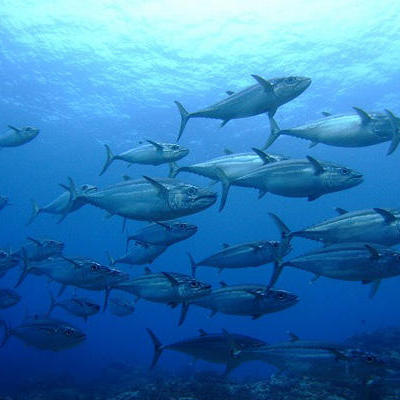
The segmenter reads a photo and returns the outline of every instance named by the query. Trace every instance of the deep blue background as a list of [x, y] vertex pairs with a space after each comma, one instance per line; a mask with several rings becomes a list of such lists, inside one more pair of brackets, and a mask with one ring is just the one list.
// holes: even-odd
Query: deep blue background
[[[40, 215], [30, 227], [24, 226], [31, 212], [30, 199], [46, 204], [62, 191], [58, 185], [71, 175], [77, 182], [103, 186], [119, 181], [123, 174], [166, 176], [167, 166], [153, 167], [133, 166], [128, 169], [117, 160], [103, 177], [97, 177], [106, 156], [102, 143], [108, 143], [116, 153], [129, 149], [145, 138], [171, 142], [175, 140], [180, 119], [172, 100], [179, 99], [190, 112], [224, 98], [226, 90], [237, 90], [253, 83], [250, 74], [255, 73], [268, 78], [293, 74], [312, 77], [313, 84], [302, 96], [279, 109], [276, 117], [281, 127], [289, 127], [319, 118], [321, 111], [349, 112], [353, 105], [372, 111], [388, 108], [395, 113], [400, 113], [399, 82], [399, 6], [396, 1], [367, 2], [349, 1], [308, 2], [294, 1], [259, 3], [248, 6], [235, 1], [217, 7], [206, 1], [201, 7], [175, 1], [132, 2], [128, 1], [89, 1], [84, 11], [78, 1], [41, 1], [39, 5], [32, 0], [18, 6], [12, 1], [3, 1], [0, 6], [0, 114], [4, 132], [7, 124], [19, 126], [31, 125], [41, 128], [40, 135], [32, 142], [20, 148], [0, 150], [0, 193], [9, 196], [13, 206], [0, 212], [1, 248], [19, 248], [26, 236], [55, 238], [66, 242], [65, 254], [71, 256], [89, 256], [106, 263], [106, 251], [118, 256], [124, 251], [125, 235], [121, 233], [121, 218], [103, 219], [103, 211], [88, 206], [71, 215], [59, 226], [50, 215]], [[213, 332], [225, 329], [258, 337], [273, 342], [286, 339], [286, 331], [293, 331], [300, 337], [339, 341], [354, 333], [399, 323], [399, 278], [384, 281], [372, 302], [368, 297], [369, 288], [359, 284], [322, 279], [311, 285], [308, 273], [287, 269], [279, 282], [279, 287], [298, 293], [302, 301], [294, 308], [253, 321], [248, 318], [219, 315], [209, 320], [207, 310], [192, 308], [183, 327], [177, 328], [178, 312], [163, 305], [139, 302], [133, 316], [121, 319], [106, 313], [95, 316], [86, 324], [57, 308], [55, 314], [76, 324], [88, 333], [88, 341], [76, 348], [57, 353], [38, 351], [12, 338], [0, 352], [0, 385], [12, 384], [26, 378], [66, 372], [80, 378], [95, 376], [109, 362], [120, 361], [147, 368], [152, 356], [152, 347], [144, 327], [151, 327], [165, 343], [197, 334], [198, 327]], [[308, 143], [294, 138], [282, 137], [269, 150], [301, 158], [307, 154], [346, 165], [364, 173], [365, 183], [348, 191], [327, 195], [311, 203], [303, 199], [291, 199], [268, 195], [258, 201], [256, 191], [237, 188], [231, 190], [226, 209], [219, 214], [216, 206], [186, 220], [199, 225], [199, 232], [192, 238], [169, 249], [153, 265], [154, 270], [189, 272], [189, 265], [185, 252], [189, 251], [198, 259], [219, 250], [224, 242], [233, 244], [250, 240], [278, 238], [278, 233], [266, 213], [275, 211], [292, 229], [299, 229], [334, 215], [333, 207], [353, 209], [399, 206], [399, 151], [389, 157], [384, 156], [389, 143], [362, 149], [331, 148], [321, 145], [309, 150]], [[233, 122], [220, 130], [218, 121], [199, 119], [189, 121], [181, 141], [192, 151], [179, 165], [185, 165], [221, 155], [225, 147], [241, 153], [264, 143], [269, 127], [265, 115]], [[26, 313], [46, 312], [49, 303], [46, 279], [30, 276], [18, 291], [23, 297], [21, 304], [1, 314], [12, 326], [20, 323]], [[214, 283], [265, 282], [269, 277], [271, 266], [239, 271], [224, 271], [220, 277], [214, 269], [200, 269], [199, 277]], [[165, 352], [159, 366], [180, 369], [191, 361], [180, 354]], [[265, 374], [266, 366], [241, 366], [235, 375]], [[316, 246], [311, 242], [296, 238], [292, 256]], [[13, 286], [19, 274], [15, 269], [0, 281], [1, 286]], [[192, 175], [181, 174], [180, 179], [206, 186], [209, 181]], [[102, 294], [78, 291], [83, 295], [102, 301]], [[143, 226], [140, 222], [128, 222], [129, 232]], [[125, 269], [140, 275], [144, 268]], [[67, 289], [65, 296], [72, 295], [74, 289]]]

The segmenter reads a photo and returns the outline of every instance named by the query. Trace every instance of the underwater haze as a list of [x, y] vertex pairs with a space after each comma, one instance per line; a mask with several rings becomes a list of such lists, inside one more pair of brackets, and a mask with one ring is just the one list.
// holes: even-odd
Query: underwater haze
[[[106, 159], [105, 143], [117, 154], [141, 145], [146, 140], [170, 143], [176, 142], [181, 119], [174, 101], [180, 101], [189, 112], [197, 111], [227, 97], [226, 91], [236, 92], [257, 83], [251, 75], [269, 79], [293, 76], [312, 78], [312, 84], [299, 96], [278, 108], [274, 117], [282, 129], [317, 121], [323, 112], [354, 114], [353, 105], [369, 112], [389, 110], [400, 116], [400, 4], [394, 0], [334, 0], [204, 1], [156, 0], [152, 1], [104, 0], [28, 0], [21, 2], [2, 0], [0, 4], [0, 94], [1, 135], [8, 130], [7, 125], [39, 127], [39, 136], [26, 145], [0, 150], [0, 195], [7, 196], [11, 204], [0, 211], [1, 233], [0, 249], [18, 250], [28, 238], [51, 238], [65, 243], [64, 256], [89, 257], [109, 266], [108, 253], [115, 258], [124, 254], [127, 235], [147, 225], [144, 221], [128, 220], [122, 233], [122, 217], [105, 218], [106, 211], [87, 205], [57, 223], [59, 217], [42, 213], [28, 226], [33, 199], [42, 207], [62, 193], [68, 178], [101, 188], [120, 182], [125, 174], [137, 180], [144, 175], [156, 179], [168, 176], [168, 165], [152, 166], [114, 161], [103, 176], [98, 176]], [[301, 300], [291, 308], [257, 318], [221, 314], [209, 318], [209, 310], [191, 305], [184, 323], [178, 327], [180, 308], [139, 300], [132, 315], [120, 318], [105, 311], [90, 317], [87, 323], [57, 307], [51, 316], [69, 322], [86, 333], [86, 340], [75, 347], [55, 352], [28, 346], [12, 335], [0, 350], [0, 395], [18, 396], [21, 383], [50, 382], [64, 376], [83, 383], [99, 377], [109, 365], [120, 365], [147, 373], [153, 357], [153, 346], [145, 328], [151, 328], [164, 345], [198, 335], [198, 331], [240, 333], [272, 343], [285, 342], [289, 331], [304, 339], [339, 343], [352, 336], [399, 325], [400, 277], [383, 280], [376, 295], [371, 299], [369, 285], [323, 277], [310, 284], [311, 273], [286, 267], [275, 287], [295, 293]], [[309, 141], [283, 135], [266, 151], [294, 158], [309, 156], [319, 160], [328, 160], [361, 172], [365, 181], [355, 187], [326, 195], [310, 202], [305, 198], [290, 198], [268, 193], [259, 200], [256, 190], [232, 186], [223, 212], [218, 211], [222, 186], [195, 174], [180, 173], [177, 179], [218, 192], [217, 204], [199, 213], [178, 219], [199, 226], [195, 236], [171, 246], [150, 265], [151, 270], [191, 274], [188, 251], [197, 262], [221, 250], [223, 243], [231, 245], [258, 240], [281, 240], [280, 233], [268, 213], [278, 214], [291, 230], [296, 231], [336, 216], [336, 206], [350, 211], [374, 208], [399, 208], [400, 150], [386, 157], [389, 142], [367, 147], [333, 147], [322, 144], [309, 149]], [[250, 118], [234, 119], [221, 128], [220, 119], [190, 118], [179, 144], [191, 150], [188, 156], [176, 162], [182, 167], [224, 155], [226, 149], [235, 153], [252, 152], [252, 148], [262, 148], [271, 130], [268, 116], [264, 113]], [[29, 275], [16, 290], [22, 298], [18, 305], [0, 311], [0, 318], [12, 328], [19, 325], [27, 315], [46, 314], [50, 304], [49, 290], [56, 295], [60, 285], [41, 276]], [[198, 267], [196, 277], [219, 288], [219, 282], [268, 284], [274, 266], [270, 264], [256, 268], [224, 269], [220, 275], [216, 268]], [[194, 364], [191, 358], [178, 352], [164, 351], [156, 368], [176, 375], [203, 370], [223, 373], [224, 366], [200, 361]], [[263, 362], [242, 363], [227, 379], [267, 379], [276, 370]], [[80, 295], [102, 305], [105, 293], [70, 287], [58, 299]], [[295, 237], [287, 260], [317, 248], [319, 243]], [[23, 262], [0, 279], [0, 288], [13, 288], [22, 272]], [[116, 265], [135, 277], [144, 273], [144, 266]], [[134, 300], [132, 294], [117, 292], [125, 299]]]

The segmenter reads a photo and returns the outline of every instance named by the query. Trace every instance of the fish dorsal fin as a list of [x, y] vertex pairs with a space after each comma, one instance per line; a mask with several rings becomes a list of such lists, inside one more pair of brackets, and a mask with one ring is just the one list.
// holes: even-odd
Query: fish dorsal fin
[[219, 283], [221, 287], [227, 287], [228, 285], [226, 282], [222, 281], [219, 282]]
[[338, 207], [334, 209], [336, 210], [335, 211], [340, 215], [343, 215], [347, 213], [348, 213], [348, 211], [342, 208]]
[[384, 209], [378, 208], [374, 208], [373, 210], [382, 216], [387, 224], [390, 224], [396, 220], [396, 218], [394, 214]]
[[315, 175], [321, 175], [324, 171], [324, 169], [320, 162], [315, 159], [314, 158], [310, 156], [306, 156], [306, 157], [312, 165], [314, 170]]
[[259, 157], [263, 162], [264, 164], [268, 164], [274, 162], [275, 162], [275, 160], [263, 151], [259, 149], [255, 148], [252, 148], [252, 149]]
[[152, 272], [150, 268], [149, 267], [145, 267], [145, 274], [148, 275], [152, 274]]
[[155, 180], [147, 176], [143, 176], [144, 179], [146, 180], [156, 188], [160, 197], [166, 197], [168, 194], [168, 188], [162, 184]]
[[378, 260], [380, 256], [376, 248], [373, 247], [367, 244], [365, 244], [365, 248], [370, 252], [371, 256], [370, 258], [373, 260]]
[[272, 84], [263, 78], [257, 75], [254, 74], [250, 75], [262, 86], [265, 92], [270, 93], [274, 93], [274, 89]]
[[233, 154], [235, 153], [231, 150], [227, 148], [224, 149], [224, 154], [229, 155]]
[[363, 125], [365, 125], [371, 122], [371, 118], [368, 113], [361, 109], [357, 107], [353, 107], [353, 108], [357, 113], [361, 119]]
[[295, 342], [300, 340], [298, 336], [292, 332], [289, 331], [288, 333], [290, 342]]
[[155, 147], [158, 151], [162, 151], [163, 149], [162, 143], [161, 145], [160, 143], [147, 139], [146, 141]]
[[333, 115], [332, 114], [328, 112], [324, 111], [321, 113], [324, 117], [328, 117]]
[[230, 96], [234, 94], [234, 92], [229, 90], [225, 92], [227, 93], [225, 94], [228, 94]]
[[123, 175], [122, 178], [125, 182], [126, 181], [132, 180], [132, 178], [131, 177], [127, 175]]
[[43, 243], [39, 240], [28, 236], [27, 239], [32, 242], [38, 246], [41, 246], [39, 247], [43, 246]]
[[229, 248], [231, 246], [229, 244], [225, 243], [223, 243], [222, 246], [223, 249]]
[[178, 285], [178, 281], [169, 273], [165, 272], [161, 272], [169, 281], [172, 285], [172, 286], [176, 286]]
[[200, 329], [198, 330], [201, 337], [207, 336], [208, 335], [206, 331], [202, 329]]
[[9, 125], [8, 124], [8, 128], [9, 128], [16, 132], [16, 133], [20, 133], [21, 131], [21, 130], [13, 126]]

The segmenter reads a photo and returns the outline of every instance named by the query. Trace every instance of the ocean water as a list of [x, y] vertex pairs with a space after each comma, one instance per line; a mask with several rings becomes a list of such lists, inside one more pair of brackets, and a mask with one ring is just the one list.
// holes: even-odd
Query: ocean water
[[[254, 83], [251, 73], [270, 78], [294, 75], [312, 77], [312, 85], [299, 97], [278, 109], [276, 118], [281, 127], [292, 127], [319, 118], [322, 111], [335, 113], [350, 112], [353, 105], [372, 112], [387, 109], [400, 114], [400, 5], [394, 0], [277, 1], [187, 1], [27, 0], [23, 2], [4, 0], [0, 1], [0, 113], [3, 132], [7, 125], [39, 127], [39, 137], [24, 146], [0, 151], [0, 194], [8, 196], [13, 204], [0, 212], [1, 228], [0, 247], [16, 249], [29, 237], [48, 237], [64, 241], [66, 256], [88, 256], [107, 263], [106, 251], [115, 256], [124, 253], [126, 234], [121, 232], [121, 218], [104, 219], [104, 212], [89, 205], [67, 217], [60, 225], [51, 215], [40, 215], [30, 227], [25, 225], [31, 213], [31, 198], [43, 206], [61, 193], [60, 183], [65, 183], [69, 175], [79, 182], [103, 186], [120, 181], [122, 175], [159, 177], [168, 175], [167, 165], [157, 167], [134, 165], [128, 169], [117, 160], [102, 177], [98, 176], [105, 159], [104, 142], [117, 153], [130, 149], [146, 138], [174, 143], [181, 119], [173, 101], [180, 100], [190, 112], [223, 99], [227, 90], [239, 90]], [[177, 327], [179, 312], [160, 304], [140, 301], [131, 317], [117, 318], [105, 312], [90, 318], [87, 324], [57, 308], [54, 315], [77, 325], [87, 333], [88, 339], [76, 348], [54, 353], [33, 348], [12, 337], [0, 351], [0, 388], [14, 388], [27, 379], [45, 379], [64, 374], [83, 380], [95, 377], [110, 363], [127, 363], [145, 371], [151, 361], [153, 348], [144, 328], [151, 327], [165, 344], [196, 335], [199, 327], [211, 333], [226, 330], [253, 336], [273, 343], [286, 340], [288, 330], [305, 339], [341, 341], [355, 334], [399, 324], [399, 278], [384, 280], [375, 298], [369, 300], [367, 285], [323, 278], [310, 285], [311, 274], [288, 268], [276, 286], [299, 294], [301, 301], [293, 308], [257, 319], [220, 314], [208, 319], [208, 310], [192, 307], [183, 326]], [[366, 180], [355, 188], [327, 195], [313, 202], [268, 194], [259, 201], [255, 190], [233, 187], [222, 214], [216, 206], [184, 219], [199, 226], [197, 235], [170, 248], [153, 263], [151, 269], [189, 273], [190, 266], [185, 252], [190, 251], [197, 260], [218, 251], [222, 244], [264, 239], [279, 239], [279, 233], [268, 216], [268, 211], [280, 215], [290, 228], [299, 229], [335, 215], [334, 208], [357, 209], [399, 206], [399, 150], [387, 158], [388, 143], [362, 148], [337, 148], [320, 145], [309, 150], [307, 141], [283, 136], [269, 150], [293, 157], [310, 156], [339, 163], [362, 172]], [[241, 153], [263, 145], [270, 130], [267, 116], [233, 120], [221, 129], [219, 120], [190, 119], [180, 143], [190, 149], [190, 155], [177, 164], [186, 165], [222, 155], [225, 148]], [[45, 313], [49, 305], [48, 282], [42, 277], [29, 276], [18, 291], [22, 296], [21, 304], [0, 313], [12, 327], [21, 322], [26, 314]], [[218, 273], [212, 268], [200, 268], [198, 277], [217, 286], [221, 279], [228, 283], [264, 283], [270, 278], [271, 266]], [[177, 372], [190, 368], [222, 371], [222, 367], [200, 362], [194, 367], [187, 356], [165, 351], [158, 367]], [[272, 369], [265, 364], [248, 363], [235, 370], [232, 377], [268, 377]], [[316, 247], [312, 241], [295, 239], [291, 257]], [[1, 287], [13, 287], [20, 272], [16, 268], [0, 280]], [[184, 173], [178, 179], [207, 187], [209, 180]], [[76, 291], [102, 303], [103, 293]], [[143, 226], [142, 222], [128, 221], [129, 233]], [[140, 266], [124, 269], [136, 275], [144, 272]], [[58, 284], [49, 284], [55, 293]], [[63, 296], [74, 294], [72, 287]]]

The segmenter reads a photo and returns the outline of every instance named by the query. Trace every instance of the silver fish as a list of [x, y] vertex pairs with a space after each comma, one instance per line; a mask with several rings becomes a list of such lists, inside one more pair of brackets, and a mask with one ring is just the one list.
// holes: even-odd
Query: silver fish
[[0, 136], [0, 147], [16, 147], [24, 144], [29, 142], [35, 138], [39, 133], [39, 129], [30, 127], [17, 128], [8, 124], [9, 129], [4, 135]]
[[141, 164], [157, 166], [163, 164], [177, 161], [183, 158], [189, 154], [189, 149], [177, 144], [161, 143], [150, 140], [147, 140], [148, 144], [129, 150], [118, 155], [114, 155], [108, 145], [104, 145], [107, 153], [107, 158], [103, 168], [99, 175], [102, 176], [114, 160], [121, 160], [133, 164]]
[[24, 251], [28, 260], [29, 261], [42, 261], [50, 257], [56, 257], [61, 256], [64, 249], [64, 243], [62, 242], [50, 239], [37, 239], [30, 237], [28, 237], [29, 242], [27, 244], [23, 245], [21, 249], [13, 253], [13, 255], [22, 259]]
[[63, 309], [73, 315], [83, 318], [86, 323], [88, 318], [96, 314], [100, 311], [100, 306], [89, 299], [84, 297], [74, 297], [66, 299], [60, 301], [56, 301], [52, 293], [50, 291], [50, 297], [51, 303], [47, 314], [48, 316], [53, 312], [54, 308], [59, 307]]
[[44, 350], [58, 351], [75, 346], [82, 342], [86, 339], [86, 334], [81, 331], [69, 323], [44, 316], [35, 316], [27, 319], [20, 325], [14, 328], [8, 327], [5, 321], [0, 321], [0, 325], [5, 329], [5, 334], [1, 343], [0, 347], [4, 346], [4, 345], [11, 336], [15, 336], [23, 341], [28, 345]]
[[282, 269], [287, 266], [293, 267], [314, 273], [316, 277], [323, 276], [335, 279], [350, 281], [361, 281], [364, 283], [373, 283], [371, 291], [371, 297], [375, 294], [382, 279], [388, 278], [400, 275], [400, 252], [394, 250], [388, 247], [369, 243], [344, 243], [340, 244], [335, 244], [308, 252], [293, 259], [282, 263], [277, 267], [271, 280], [270, 286], [274, 285]]
[[3, 196], [0, 195], [0, 210], [4, 209], [7, 206], [11, 205], [8, 198], [9, 197]]
[[225, 201], [230, 186], [233, 183], [237, 186], [257, 188], [259, 191], [259, 198], [269, 192], [286, 197], [307, 197], [310, 202], [325, 194], [343, 190], [353, 187], [359, 184], [363, 181], [362, 175], [357, 171], [329, 162], [321, 162], [307, 155], [307, 159], [295, 159], [277, 162], [265, 165], [231, 182], [226, 176], [222, 177], [224, 193], [222, 197]]
[[333, 146], [344, 147], [362, 147], [392, 141], [387, 153], [388, 155], [394, 152], [400, 142], [400, 119], [387, 109], [384, 113], [369, 113], [359, 108], [354, 107], [356, 114], [348, 115], [329, 115], [325, 118], [319, 120], [312, 123], [289, 129], [280, 130], [275, 120], [271, 117], [271, 135], [263, 149], [268, 148], [280, 135], [287, 135], [312, 141], [310, 147], [321, 143]]
[[306, 90], [311, 83], [311, 78], [299, 77], [275, 78], [276, 79], [266, 80], [257, 75], [251, 75], [258, 83], [238, 92], [230, 94], [229, 97], [206, 108], [199, 111], [190, 113], [185, 110], [181, 103], [175, 101], [181, 116], [181, 123], [178, 138], [178, 142], [188, 121], [190, 118], [206, 118], [219, 119], [223, 120], [222, 127], [232, 119], [249, 117], [264, 113], [268, 113], [271, 117], [274, 115], [278, 107], [297, 97]]
[[109, 309], [111, 313], [111, 314], [115, 315], [119, 317], [124, 317], [130, 315], [135, 312], [135, 307], [132, 303], [118, 297], [112, 297], [114, 298], [110, 298], [109, 305]]
[[114, 289], [122, 290], [135, 295], [138, 299], [142, 298], [148, 301], [168, 304], [173, 307], [182, 304], [182, 308], [179, 325], [183, 323], [188, 310], [190, 301], [208, 294], [211, 292], [211, 285], [200, 281], [190, 276], [178, 273], [168, 272], [153, 273], [147, 268], [145, 274], [140, 276], [132, 278], [129, 280], [113, 286]]
[[110, 265], [120, 264], [139, 265], [150, 264], [168, 248], [167, 246], [150, 244], [145, 242], [135, 241], [127, 250], [127, 252], [124, 256], [114, 259], [110, 256]]
[[119, 215], [126, 218], [138, 220], [157, 221], [169, 220], [199, 212], [209, 207], [215, 203], [216, 199], [216, 194], [210, 190], [177, 181], [173, 179], [163, 178], [155, 178], [144, 177], [144, 179], [123, 181], [92, 194], [77, 193], [73, 182], [70, 178], [70, 185], [68, 189], [71, 193], [71, 201], [81, 200], [85, 202], [108, 211], [111, 215]]
[[0, 278], [5, 275], [5, 274], [8, 270], [13, 268], [15, 267], [19, 264], [20, 258], [12, 254], [8, 251], [2, 250], [0, 248]]
[[155, 222], [146, 226], [127, 238], [127, 242], [134, 240], [145, 243], [156, 245], [168, 246], [189, 238], [197, 232], [198, 227], [195, 225], [179, 221], [166, 221], [162, 222]]
[[[53, 214], [61, 216], [60, 222], [64, 219], [66, 214], [77, 210], [86, 204], [86, 203], [79, 199], [77, 199], [72, 202], [70, 200], [70, 195], [69, 191], [66, 191], [51, 202], [45, 206], [41, 207], [37, 204], [35, 200], [32, 200], [32, 213], [27, 225], [30, 225], [37, 216], [42, 213]], [[80, 186], [81, 192], [87, 194], [95, 192], [97, 189], [97, 187], [92, 185], [85, 184]]]
[[[173, 343], [164, 346], [156, 336], [153, 331], [148, 328], [146, 329], [152, 341], [154, 348], [154, 352], [151, 369], [157, 364], [159, 358], [164, 350], [170, 350], [180, 352], [188, 355], [192, 357], [214, 363], [226, 364], [225, 375], [227, 375], [234, 369], [244, 362], [252, 359], [250, 358], [246, 359], [245, 354], [245, 350], [265, 346], [267, 342], [244, 335], [229, 333], [225, 330], [221, 333], [212, 334], [200, 329], [200, 336]], [[234, 341], [238, 351], [242, 352], [242, 356], [236, 358], [232, 357], [232, 342]]]
[[16, 292], [14, 290], [8, 289], [0, 289], [0, 309], [5, 309], [13, 306], [17, 304], [21, 300], [21, 296]]
[[221, 282], [222, 287], [214, 290], [209, 294], [193, 301], [192, 304], [211, 310], [210, 318], [219, 312], [230, 315], [251, 316], [254, 320], [266, 314], [281, 311], [295, 305], [299, 300], [297, 295], [283, 290], [272, 289], [268, 290], [266, 286], [254, 284], [226, 285], [224, 282]]
[[279, 260], [290, 252], [291, 248], [289, 244], [285, 242], [269, 241], [252, 241], [231, 246], [225, 243], [222, 250], [210, 256], [199, 262], [195, 262], [192, 256], [188, 253], [191, 264], [192, 271], [192, 275], [195, 276], [197, 267], [204, 266], [218, 268], [220, 272], [225, 268], [236, 268], [257, 267]]
[[281, 233], [282, 237], [290, 240], [294, 237], [300, 237], [321, 242], [325, 245], [348, 242], [368, 242], [375, 243], [387, 246], [392, 246], [400, 243], [400, 211], [395, 209], [374, 208], [349, 212], [341, 208], [337, 208], [338, 216], [298, 231], [290, 231], [288, 228], [277, 215], [270, 213], [270, 215], [276, 224]]

